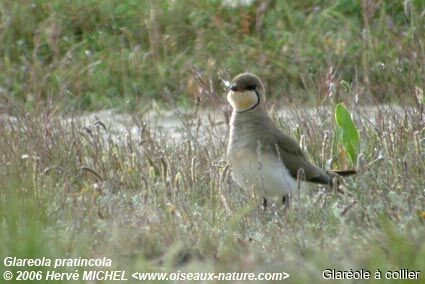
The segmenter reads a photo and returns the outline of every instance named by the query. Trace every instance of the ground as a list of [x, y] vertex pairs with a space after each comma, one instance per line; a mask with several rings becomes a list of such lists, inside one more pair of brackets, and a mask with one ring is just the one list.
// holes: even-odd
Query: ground
[[[225, 159], [227, 133], [226, 116], [221, 110], [161, 110], [132, 115], [110, 110], [79, 117], [47, 117], [41, 113], [21, 118], [2, 117], [1, 131], [6, 134], [1, 137], [2, 160], [2, 217], [4, 221], [1, 225], [2, 256], [41, 257], [111, 257], [114, 268], [129, 272], [281, 272], [290, 273], [290, 283], [326, 282], [321, 274], [325, 269], [383, 271], [406, 269], [419, 272], [424, 266], [424, 194], [423, 123], [417, 109], [386, 106], [371, 108], [351, 106], [361, 137], [361, 148], [357, 176], [346, 180], [346, 194], [341, 195], [316, 187], [293, 194], [290, 211], [277, 208], [264, 212], [254, 190], [241, 188], [231, 180]], [[326, 161], [336, 157], [333, 134], [335, 126], [332, 107], [286, 109], [271, 113], [282, 130], [296, 137], [315, 163], [326, 166]]]

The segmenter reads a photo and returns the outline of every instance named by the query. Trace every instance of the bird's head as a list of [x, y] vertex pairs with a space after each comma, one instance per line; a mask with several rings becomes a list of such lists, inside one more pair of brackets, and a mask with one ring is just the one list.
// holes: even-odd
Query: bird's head
[[233, 78], [230, 84], [230, 89], [227, 95], [227, 99], [233, 108], [234, 111], [239, 112], [245, 112], [249, 111], [254, 110], [263, 106], [265, 99], [265, 92], [264, 87], [259, 77], [253, 74], [249, 73], [242, 73]]

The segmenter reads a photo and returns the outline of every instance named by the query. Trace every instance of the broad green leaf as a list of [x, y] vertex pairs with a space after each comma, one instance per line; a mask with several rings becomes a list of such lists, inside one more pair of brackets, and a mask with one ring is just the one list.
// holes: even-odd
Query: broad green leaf
[[358, 131], [354, 123], [351, 118], [350, 114], [342, 103], [339, 103], [335, 109], [335, 118], [337, 123], [340, 128], [340, 132], [339, 141], [347, 152], [349, 156], [352, 163], [356, 165], [360, 139]]

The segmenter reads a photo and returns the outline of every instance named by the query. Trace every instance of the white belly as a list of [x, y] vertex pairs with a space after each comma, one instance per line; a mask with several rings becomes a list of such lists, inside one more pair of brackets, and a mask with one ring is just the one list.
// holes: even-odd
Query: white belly
[[231, 162], [232, 170], [232, 175], [234, 179], [241, 187], [248, 188], [255, 187], [259, 194], [260, 194], [267, 198], [272, 197], [270, 198], [276, 197], [280, 198], [284, 195], [286, 195], [291, 191], [295, 191], [297, 187], [297, 182], [290, 174], [282, 162], [276, 157], [270, 154], [258, 155], [251, 152], [253, 151], [240, 150], [233, 158]]

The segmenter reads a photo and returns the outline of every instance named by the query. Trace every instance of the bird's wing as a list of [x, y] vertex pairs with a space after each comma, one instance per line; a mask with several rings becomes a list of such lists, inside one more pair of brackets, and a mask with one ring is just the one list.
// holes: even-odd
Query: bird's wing
[[280, 158], [285, 165], [288, 169], [291, 175], [296, 179], [300, 169], [304, 169], [305, 180], [312, 182], [326, 184], [330, 184], [331, 182], [330, 178], [326, 171], [316, 166], [309, 162], [306, 156], [297, 142], [292, 138], [284, 134], [276, 128], [273, 132], [276, 139], [276, 146], [273, 150]]

